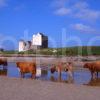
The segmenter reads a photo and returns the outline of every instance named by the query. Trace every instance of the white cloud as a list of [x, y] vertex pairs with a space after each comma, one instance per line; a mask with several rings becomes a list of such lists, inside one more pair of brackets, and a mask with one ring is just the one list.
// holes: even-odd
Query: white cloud
[[57, 15], [63, 16], [71, 13], [71, 9], [63, 8], [59, 8], [61, 9], [57, 9], [54, 13]]
[[75, 14], [75, 17], [86, 20], [90, 21], [94, 21], [98, 19], [100, 16], [100, 11], [97, 11], [88, 9], [84, 9]]
[[72, 28], [77, 31], [83, 33], [98, 33], [100, 31], [98, 31], [94, 28], [88, 25], [82, 24], [83, 23], [78, 23], [76, 24], [72, 24], [71, 27]]
[[0, 7], [3, 7], [7, 6], [6, 0], [0, 0]]
[[100, 15], [100, 11], [94, 10], [89, 8], [89, 7], [88, 3], [84, 2], [79, 2], [75, 4], [73, 8], [73, 16], [77, 18], [79, 18], [83, 20], [92, 21], [97, 21], [95, 20], [99, 19]]
[[90, 6], [88, 4], [87, 2], [77, 2], [75, 3], [73, 8], [76, 9], [84, 9]]
[[[90, 22], [93, 21], [91, 22], [98, 20], [100, 16], [100, 12], [98, 9], [98, 11], [91, 8], [90, 7], [89, 3], [85, 1], [80, 0], [76, 0], [75, 2], [72, 0], [54, 0], [55, 2], [54, 1], [55, 7], [55, 11], [54, 11], [56, 15], [58, 15], [62, 16], [60, 15], [64, 16], [69, 14], [70, 17], [75, 18], [82, 20], [85, 20]], [[70, 15], [71, 13], [71, 17]]]

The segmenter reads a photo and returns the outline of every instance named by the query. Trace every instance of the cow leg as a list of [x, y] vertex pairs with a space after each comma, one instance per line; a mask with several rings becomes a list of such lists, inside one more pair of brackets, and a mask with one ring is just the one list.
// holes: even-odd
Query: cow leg
[[31, 72], [32, 74], [31, 78], [34, 79], [36, 78], [36, 70], [34, 70]]
[[36, 78], [36, 76], [33, 72], [31, 78], [34, 79]]
[[59, 76], [61, 76], [61, 71], [63, 71], [59, 68], [57, 69], [58, 71]]
[[21, 72], [21, 78], [24, 78], [24, 74], [25, 73]]
[[34, 74], [32, 72], [31, 78], [34, 79]]
[[61, 74], [59, 74], [58, 79], [59, 82], [63, 81], [62, 80]]
[[97, 73], [97, 79], [98, 77], [98, 71]]
[[93, 80], [93, 76], [94, 72], [92, 70], [91, 72], [91, 77]]
[[3, 70], [7, 70], [7, 66], [3, 66]]

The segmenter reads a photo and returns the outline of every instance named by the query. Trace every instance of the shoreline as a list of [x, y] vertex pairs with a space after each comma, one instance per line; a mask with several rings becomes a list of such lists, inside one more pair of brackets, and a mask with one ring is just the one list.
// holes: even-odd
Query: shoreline
[[5, 58], [6, 58], [8, 63], [14, 63], [24, 61], [32, 62], [36, 61], [36, 64], [39, 66], [50, 66], [58, 63], [59, 62], [63, 62], [64, 63], [68, 62], [72, 62], [74, 66], [77, 66], [75, 67], [80, 68], [81, 66], [81, 69], [83, 65], [87, 62], [96, 61], [100, 61], [100, 56], [94, 56], [96, 57], [92, 56], [84, 56], [86, 57], [77, 56], [71, 57], [73, 56], [67, 57], [57, 57], [51, 56], [47, 57], [43, 56], [31, 57], [2, 57], [4, 56], [0, 57], [0, 59]]
[[64, 62], [68, 61], [75, 62], [84, 62], [95, 61], [99, 60], [98, 61], [100, 60], [100, 56], [83, 56], [85, 57], [81, 56], [64, 56], [60, 57], [54, 56], [50, 56], [41, 55], [37, 56], [33, 56], [35, 57], [27, 56], [20, 56], [22, 57], [18, 56], [14, 56], [10, 57], [4, 56], [0, 56], [1, 60], [2, 58], [6, 58], [8, 61], [9, 62], [23, 61], [34, 61], [35, 60], [39, 62], [47, 62], [45, 61], [49, 62], [50, 60], [50, 62], [54, 61], [52, 62], [60, 61]]

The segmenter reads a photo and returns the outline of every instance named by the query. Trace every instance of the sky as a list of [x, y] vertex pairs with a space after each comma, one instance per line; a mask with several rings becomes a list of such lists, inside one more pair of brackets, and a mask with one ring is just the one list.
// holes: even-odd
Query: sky
[[32, 40], [32, 35], [38, 32], [41, 32], [48, 36], [49, 40], [49, 47], [58, 47], [85, 46], [89, 45], [89, 46], [93, 45], [94, 46], [100, 46], [100, 0], [0, 0], [0, 48], [3, 48], [8, 50], [17, 49], [18, 49], [18, 41], [21, 39], [23, 39], [27, 41], [30, 40]]

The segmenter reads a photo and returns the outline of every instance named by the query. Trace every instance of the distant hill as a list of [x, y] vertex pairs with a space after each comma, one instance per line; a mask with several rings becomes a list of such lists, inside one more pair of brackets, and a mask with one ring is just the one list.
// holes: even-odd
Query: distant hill
[[[89, 55], [100, 55], [100, 46], [81, 46], [79, 47], [78, 45], [77, 47], [73, 47], [65, 48], [62, 49], [62, 54], [64, 51], [64, 55], [80, 55], [84, 56]], [[59, 49], [58, 48], [58, 50], [59, 50]]]

